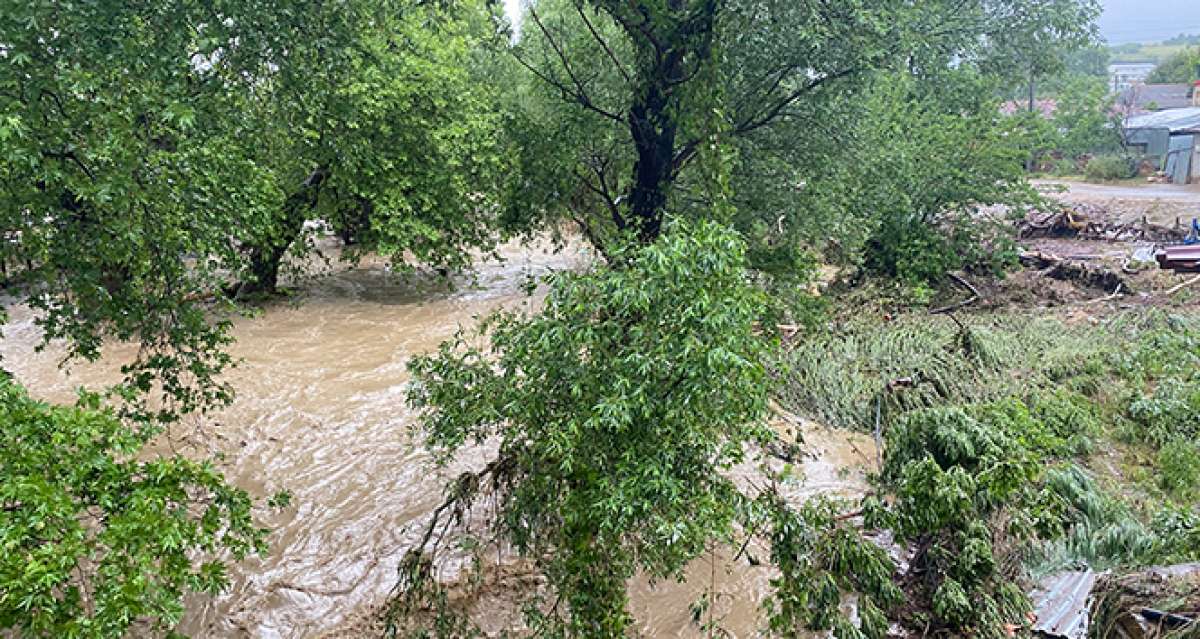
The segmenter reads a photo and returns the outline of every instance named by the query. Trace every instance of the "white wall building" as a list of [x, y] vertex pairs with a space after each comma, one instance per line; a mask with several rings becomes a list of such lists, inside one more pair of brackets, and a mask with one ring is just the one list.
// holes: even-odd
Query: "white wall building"
[[1110, 89], [1115, 93], [1125, 91], [1134, 86], [1143, 84], [1156, 66], [1153, 62], [1117, 62], [1109, 65], [1108, 70], [1110, 82]]

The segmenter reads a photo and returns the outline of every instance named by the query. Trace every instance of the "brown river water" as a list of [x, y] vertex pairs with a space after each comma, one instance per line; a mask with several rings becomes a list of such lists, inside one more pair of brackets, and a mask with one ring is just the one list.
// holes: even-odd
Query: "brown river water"
[[[421, 525], [442, 498], [442, 487], [461, 469], [435, 470], [412, 436], [414, 415], [404, 400], [408, 358], [431, 351], [461, 327], [472, 325], [478, 316], [498, 308], [537, 303], [520, 290], [527, 276], [586, 265], [588, 254], [574, 246], [560, 252], [513, 245], [502, 248], [503, 261], [481, 262], [474, 277], [448, 287], [394, 277], [379, 265], [342, 270], [308, 283], [294, 301], [274, 303], [257, 316], [236, 321], [233, 354], [242, 361], [228, 376], [238, 395], [231, 407], [201, 420], [193, 417], [175, 429], [162, 445], [188, 454], [223, 454], [220, 466], [231, 481], [261, 497], [286, 488], [294, 496], [288, 509], [261, 512], [261, 523], [271, 528], [270, 553], [232, 566], [230, 589], [218, 597], [191, 597], [180, 631], [194, 637], [310, 638], [341, 629], [385, 601], [395, 581], [397, 562], [419, 536]], [[632, 607], [641, 632], [650, 637], [700, 637], [689, 608], [710, 583], [716, 586], [725, 627], [738, 637], [753, 636], [761, 621], [758, 607], [770, 576], [766, 570], [705, 557], [690, 568], [688, 584], [632, 583]], [[79, 385], [99, 386], [115, 380], [118, 363], [132, 354], [132, 345], [107, 347], [103, 362], [60, 369], [61, 348], [53, 344], [40, 354], [33, 351], [41, 336], [28, 309], [13, 306], [0, 346], [3, 365], [38, 397], [68, 403]], [[800, 465], [789, 489], [798, 499], [821, 493], [852, 496], [864, 490], [863, 471], [875, 453], [868, 438], [803, 425], [809, 457]]]

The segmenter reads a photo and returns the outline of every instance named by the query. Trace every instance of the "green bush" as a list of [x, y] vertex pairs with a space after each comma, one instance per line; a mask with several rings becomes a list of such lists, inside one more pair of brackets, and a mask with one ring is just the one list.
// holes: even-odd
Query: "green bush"
[[1127, 157], [1117, 155], [1101, 155], [1090, 160], [1085, 169], [1085, 177], [1091, 181], [1112, 181], [1131, 178], [1135, 173], [1135, 168]]
[[1200, 444], [1193, 440], [1179, 438], [1172, 440], [1164, 445], [1159, 452], [1157, 460], [1157, 468], [1159, 475], [1159, 482], [1161, 487], [1177, 495], [1188, 495], [1200, 485]]
[[1101, 424], [1094, 404], [1085, 397], [1077, 393], [1062, 389], [1057, 389], [1051, 392], [1039, 394], [1031, 400], [1033, 413], [1045, 429], [1061, 442], [1060, 446], [1046, 450], [1061, 456], [1086, 454], [1091, 451], [1093, 438], [1099, 433]]
[[957, 636], [1002, 637], [1005, 623], [1019, 623], [1029, 606], [1027, 598], [1011, 586], [1017, 578], [1012, 552], [1042, 534], [1056, 534], [1062, 510], [1042, 484], [1043, 466], [1038, 456], [1005, 430], [1013, 421], [1004, 418], [999, 425], [986, 417], [978, 420], [968, 408], [951, 407], [914, 411], [898, 421], [888, 433], [883, 478], [896, 497], [888, 518], [898, 541], [918, 544], [926, 548], [913, 557], [910, 571], [921, 574], [921, 586], [909, 594], [932, 609], [934, 630], [947, 630]]
[[1075, 175], [1078, 173], [1078, 167], [1075, 161], [1065, 158], [1055, 161], [1050, 168], [1050, 173], [1055, 176], [1060, 177]]
[[224, 557], [238, 558], [263, 549], [264, 532], [253, 525], [247, 493], [227, 485], [219, 472], [209, 465], [180, 457], [141, 458], [142, 439], [100, 405], [96, 395], [83, 396], [79, 407], [54, 406], [31, 400], [20, 386], [0, 376], [0, 544], [0, 635], [43, 637], [122, 637], [134, 623], [156, 636], [172, 630], [183, 611], [183, 596], [189, 592], [218, 592], [226, 584]]
[[[424, 442], [439, 463], [450, 464], [464, 447], [497, 440], [497, 460], [488, 465], [497, 508], [491, 532], [534, 562], [570, 613], [546, 622], [567, 636], [623, 636], [631, 620], [626, 610], [626, 582], [640, 572], [661, 578], [678, 575], [717, 540], [733, 539], [739, 489], [723, 472], [741, 462], [752, 442], [764, 443], [771, 435], [763, 423], [769, 407], [770, 372], [778, 341], [755, 330], [769, 307], [766, 295], [748, 282], [744, 243], [736, 232], [709, 221], [690, 226], [678, 221], [652, 245], [631, 244], [611, 254], [612, 265], [553, 275], [543, 310], [535, 316], [503, 311], [484, 320], [476, 334], [461, 333], [433, 354], [409, 362], [415, 380], [408, 401], [421, 411]], [[412, 563], [393, 611], [395, 621], [431, 605], [426, 587], [434, 576], [419, 561], [435, 561], [436, 542], [409, 555], [426, 558]], [[477, 477], [452, 493], [454, 508], [467, 509], [486, 483]]]
[[1183, 382], [1171, 377], [1160, 382], [1151, 395], [1136, 399], [1130, 404], [1129, 413], [1135, 427], [1126, 431], [1126, 437], [1131, 440], [1145, 442], [1159, 448], [1178, 438], [1194, 438], [1200, 435], [1200, 384]]
[[875, 274], [898, 279], [910, 286], [928, 285], [945, 281], [947, 272], [965, 269], [990, 272], [999, 276], [1016, 265], [1016, 251], [1007, 234], [978, 221], [953, 219], [938, 223], [911, 216], [885, 216], [879, 228], [869, 242], [864, 267]]

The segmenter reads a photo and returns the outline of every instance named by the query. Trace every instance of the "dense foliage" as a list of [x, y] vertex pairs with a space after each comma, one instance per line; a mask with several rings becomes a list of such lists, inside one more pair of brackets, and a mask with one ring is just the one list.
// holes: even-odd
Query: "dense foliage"
[[221, 375], [231, 365], [229, 319], [247, 292], [276, 290], [282, 269], [313, 246], [305, 234], [319, 217], [349, 244], [391, 257], [396, 266], [463, 267], [472, 250], [494, 246], [497, 181], [502, 169], [488, 84], [474, 75], [474, 48], [487, 31], [482, 4], [373, 0], [311, 4], [170, 0], [158, 3], [98, 2], [5, 2], [0, 11], [0, 278], [8, 303], [33, 306], [46, 344], [61, 339], [68, 359], [98, 359], [107, 341], [133, 341], [140, 346], [132, 361], [121, 362], [125, 380], [107, 396], [118, 412], [108, 413], [92, 395], [81, 410], [36, 405], [5, 381], [1, 486], [5, 551], [0, 626], [39, 636], [120, 636], [136, 622], [169, 631], [188, 591], [219, 591], [226, 563], [258, 547], [262, 534], [249, 523], [248, 498], [202, 462], [155, 452], [151, 440], [181, 416], [223, 406], [233, 398]]
[[[1000, 205], [1017, 208], [1036, 200], [1024, 181], [1025, 131], [1019, 121], [1001, 115], [996, 101], [990, 97], [988, 80], [963, 74], [948, 77], [931, 88], [910, 79], [906, 82], [880, 83], [868, 105], [870, 150], [860, 171], [866, 179], [853, 204], [861, 210], [873, 211], [876, 225], [867, 240], [864, 265], [870, 270], [917, 286], [942, 280], [947, 272], [968, 268], [1001, 273], [1015, 260], [998, 227], [990, 225], [981, 208]], [[919, 136], [904, 135], [913, 130], [925, 132]], [[1004, 220], [993, 219], [995, 226]]]
[[19, 385], [7, 378], [0, 380], [0, 477], [0, 627], [28, 637], [120, 637], [137, 625], [141, 633], [170, 631], [183, 613], [182, 596], [187, 592], [219, 592], [226, 584], [224, 555], [238, 559], [263, 549], [264, 532], [251, 521], [249, 496], [227, 485], [221, 474], [208, 464], [176, 457], [145, 460], [139, 458], [143, 440], [100, 404], [100, 397], [84, 394], [77, 407], [59, 407], [32, 400]]
[[[766, 396], [764, 351], [752, 328], [766, 310], [749, 294], [752, 278], [780, 290], [812, 267], [811, 252], [839, 244], [858, 263], [865, 245], [882, 272], [924, 282], [965, 266], [1003, 266], [1005, 255], [955, 223], [984, 205], [1029, 201], [1020, 166], [1028, 156], [992, 96], [1011, 81], [1012, 56], [1024, 56], [1020, 77], [1041, 74], [1062, 51], [1089, 41], [1095, 2], [945, 2], [858, 4], [640, 0], [636, 2], [564, 0], [529, 6], [510, 64], [496, 64], [514, 86], [505, 120], [522, 180], [510, 184], [506, 221], [534, 227], [571, 219], [607, 262], [588, 275], [553, 277], [545, 313], [525, 320], [503, 315], [487, 322], [489, 349], [461, 337], [432, 358], [416, 360], [413, 401], [425, 411], [425, 441], [446, 463], [467, 445], [497, 442], [500, 452], [485, 468], [456, 480], [428, 530], [425, 545], [406, 558], [393, 619], [397, 628], [427, 636], [460, 627], [444, 620], [422, 625], [419, 611], [445, 610], [430, 584], [446, 521], [465, 525], [481, 495], [494, 496], [497, 510], [485, 521], [549, 580], [547, 599], [527, 608], [534, 633], [549, 636], [621, 636], [629, 626], [624, 584], [638, 571], [657, 578], [680, 578], [684, 565], [712, 543], [730, 542], [735, 517], [748, 529], [765, 520], [784, 578], [777, 581], [772, 627], [787, 635], [805, 626], [836, 628], [844, 637], [860, 631], [835, 609], [838, 588], [861, 588], [874, 596], [863, 632], [879, 636], [887, 610], [898, 598], [882, 556], [831, 530], [832, 507], [797, 513], [766, 496], [743, 496], [721, 475], [761, 433], [750, 426], [762, 413]], [[1000, 493], [1014, 482], [997, 477], [998, 502], [905, 532], [909, 539], [938, 533], [1021, 500]], [[876, 569], [845, 563], [813, 563], [856, 556]], [[997, 602], [987, 622], [1012, 616]], [[964, 627], [964, 617], [946, 614], [948, 627]], [[821, 240], [821, 226], [841, 231]]]
[[229, 365], [227, 324], [212, 303], [224, 294], [276, 288], [283, 257], [300, 241], [306, 222], [321, 217], [351, 240], [405, 262], [451, 267], [465, 266], [469, 248], [492, 246], [491, 200], [500, 167], [485, 85], [471, 76], [470, 44], [478, 7], [468, 3], [453, 14], [433, 4], [370, 0], [325, 5], [285, 4], [266, 11], [252, 3], [210, 3], [175, 0], [150, 6], [113, 2], [76, 4], [16, 3], [0, 15], [0, 139], [3, 143], [0, 200], [0, 255], [24, 300], [39, 309], [47, 339], [65, 338], [73, 356], [96, 358], [103, 338], [140, 341], [146, 348], [128, 368], [128, 386], [143, 393], [157, 383], [174, 402], [163, 420], [230, 398], [217, 376]]
[[[453, 483], [420, 548], [405, 558], [395, 626], [453, 636], [467, 629], [440, 616], [430, 631], [421, 615], [446, 601], [433, 579], [446, 524], [465, 524], [481, 498], [496, 506], [482, 515], [495, 539], [532, 562], [550, 586], [526, 611], [536, 635], [614, 637], [629, 631], [626, 584], [634, 574], [680, 580], [686, 565], [706, 550], [759, 530], [780, 573], [768, 604], [774, 633], [830, 628], [839, 636], [881, 636], [906, 593], [929, 605], [938, 628], [992, 633], [1021, 608], [988, 523], [1018, 523], [1013, 540], [1040, 533], [1050, 474], [1039, 462], [1073, 454], [1071, 397], [1005, 397], [1011, 404], [889, 412], [888, 464], [880, 489], [898, 497], [891, 506], [873, 502], [865, 519], [921, 549], [922, 584], [895, 583], [891, 560], [831, 501], [796, 509], [769, 490], [745, 495], [726, 473], [773, 437], [761, 424], [778, 367], [771, 293], [791, 305], [821, 256], [923, 287], [958, 269], [1000, 270], [1012, 260], [1008, 247], [965, 219], [994, 204], [1015, 208], [1034, 200], [1020, 169], [1038, 147], [1024, 121], [1000, 117], [999, 97], [1058, 73], [1094, 35], [1095, 0], [944, 0], [846, 3], [743, 0], [546, 0], [527, 7], [519, 39], [495, 31], [492, 3], [397, 0], [59, 3], [6, 2], [0, 13], [0, 256], [10, 300], [37, 308], [46, 341], [63, 338], [70, 357], [97, 359], [107, 339], [141, 344], [108, 408], [90, 393], [76, 409], [37, 404], [12, 382], [0, 382], [4, 428], [0, 625], [33, 635], [119, 636], [137, 623], [168, 631], [187, 591], [221, 588], [224, 550], [234, 559], [261, 547], [246, 497], [203, 462], [153, 454], [148, 445], [165, 424], [228, 402], [229, 319], [249, 298], [277, 292], [318, 246], [340, 240], [339, 257], [384, 256], [399, 270], [464, 268], [508, 233], [538, 234], [569, 220], [605, 259], [587, 271], [552, 276], [544, 311], [500, 314], [412, 365], [425, 442], [446, 465], [467, 447], [497, 445], [493, 461]], [[1065, 147], [1093, 153], [1106, 130], [1092, 84], [1057, 124], [1072, 131]], [[1170, 490], [1185, 495], [1197, 472], [1181, 432], [1170, 431], [1158, 445]], [[1150, 422], [1192, 400], [1163, 383], [1128, 416]], [[957, 342], [979, 364], [987, 355], [986, 340], [965, 331]], [[839, 611], [842, 590], [861, 593], [860, 624]]]
[[1175, 53], [1160, 62], [1147, 78], [1147, 83], [1190, 83], [1200, 79], [1200, 50], [1188, 47]]
[[532, 626], [572, 636], [621, 637], [629, 627], [625, 582], [639, 571], [657, 578], [674, 578], [715, 539], [730, 541], [740, 497], [724, 473], [743, 458], [745, 444], [765, 437], [762, 423], [770, 386], [767, 372], [772, 340], [751, 330], [765, 312], [764, 298], [747, 282], [743, 243], [730, 231], [712, 223], [675, 229], [650, 246], [633, 246], [614, 254], [625, 266], [555, 276], [543, 312], [532, 316], [500, 314], [484, 322], [491, 347], [480, 351], [466, 335], [442, 347], [438, 354], [414, 360], [412, 402], [425, 412], [425, 441], [445, 463], [466, 445], [496, 440], [500, 449], [481, 477], [472, 479], [468, 505], [480, 491], [497, 493], [496, 532], [547, 575], [559, 604]]
[[[864, 525], [886, 529], [914, 552], [897, 581], [911, 605], [887, 607], [879, 585], [852, 584], [888, 615], [918, 630], [926, 626], [985, 636], [1006, 636], [1009, 627], [1023, 627], [1028, 579], [1058, 570], [1088, 566], [1097, 569], [1190, 561], [1200, 556], [1200, 518], [1194, 508], [1195, 473], [1200, 464], [1195, 447], [1182, 441], [1192, 435], [1189, 401], [1197, 354], [1195, 324], [1168, 317], [1119, 316], [1101, 327], [1067, 327], [1057, 320], [1020, 318], [986, 327], [936, 328], [915, 321], [888, 328], [850, 326], [844, 334], [817, 338], [794, 352], [791, 389], [798, 408], [832, 422], [884, 433], [884, 463], [877, 489], [889, 499], [867, 499]], [[1114, 461], [1128, 478], [1115, 487], [1102, 482]], [[895, 568], [869, 561], [870, 571], [890, 574]], [[1129, 448], [1113, 448], [1113, 441], [1124, 441]]]
[[[872, 113], [873, 93], [916, 96], [922, 110], [951, 116], [966, 113], [978, 123], [994, 120], [996, 91], [1012, 79], [1003, 72], [1009, 44], [999, 38], [1018, 25], [1048, 60], [1088, 40], [1094, 2], [926, 2], [911, 7], [887, 3], [834, 9], [817, 1], [780, 4], [745, 2], [637, 3], [631, 8], [564, 0], [538, 4], [527, 16], [512, 71], [522, 99], [514, 105], [512, 134], [521, 148], [534, 153], [520, 164], [532, 168], [520, 185], [521, 217], [573, 218], [598, 245], [645, 214], [656, 229], [663, 211], [704, 218], [730, 200], [736, 205], [734, 224], [750, 244], [752, 265], [778, 274], [806, 263], [809, 249], [826, 249], [832, 230], [834, 242], [849, 241], [848, 252], [861, 246], [862, 228], [877, 222], [870, 213], [880, 201], [901, 209], [890, 188], [905, 172], [885, 170], [889, 146], [899, 158], [919, 136], [897, 139], [894, 130], [929, 124], [891, 103]], [[978, 154], [960, 153], [963, 173], [996, 171], [996, 147], [985, 143]], [[973, 149], [976, 131], [954, 130], [961, 150]], [[649, 214], [635, 204], [650, 193], [658, 211]], [[872, 178], [886, 177], [879, 196], [868, 197]], [[643, 117], [657, 126], [655, 135], [637, 130]], [[991, 125], [977, 136], [986, 140], [1000, 131]], [[985, 179], [970, 184], [996, 192]], [[884, 74], [911, 80], [890, 83]]]
[[1106, 82], [1093, 78], [1076, 78], [1067, 82], [1057, 97], [1057, 106], [1051, 122], [1057, 133], [1051, 150], [1059, 152], [1065, 157], [1074, 159], [1082, 156], [1118, 152], [1122, 150], [1123, 143], [1121, 129], [1122, 122], [1114, 108], [1114, 98], [1110, 96]]
[[499, 153], [490, 79], [474, 72], [472, 54], [480, 39], [489, 35], [481, 28], [482, 8], [477, 3], [429, 4], [404, 0], [360, 0], [278, 13], [278, 24], [265, 25], [286, 37], [286, 50], [274, 51], [263, 62], [266, 83], [257, 87], [256, 118], [265, 161], [269, 163], [280, 197], [268, 216], [257, 221], [240, 244], [247, 264], [235, 292], [275, 291], [288, 252], [303, 256], [311, 247], [304, 241], [306, 224], [321, 221], [353, 249], [342, 254], [352, 258], [368, 250], [390, 258], [402, 270], [419, 264], [444, 270], [469, 266], [472, 249], [493, 247], [498, 185], [504, 166]]

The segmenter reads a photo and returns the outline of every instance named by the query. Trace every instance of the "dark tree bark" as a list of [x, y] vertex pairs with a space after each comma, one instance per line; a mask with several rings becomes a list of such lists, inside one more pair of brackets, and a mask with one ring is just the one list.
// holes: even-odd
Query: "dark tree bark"
[[[633, 183], [629, 196], [629, 212], [641, 242], [648, 243], [655, 241], [661, 233], [671, 187], [676, 175], [677, 139], [680, 128], [680, 88], [709, 61], [718, 5], [717, 0], [711, 0], [678, 17], [671, 31], [655, 35], [646, 33], [641, 24], [630, 28], [629, 20], [609, 10], [635, 39], [643, 39], [642, 46], [653, 53], [654, 64], [646, 75], [629, 109], [628, 121], [637, 156], [633, 171]], [[682, 14], [687, 4], [684, 0], [675, 0], [670, 8]]]
[[639, 239], [645, 243], [653, 242], [660, 234], [671, 182], [677, 124], [667, 112], [668, 100], [660, 86], [651, 84], [631, 109], [629, 118], [631, 132], [637, 154], [637, 160], [633, 169], [634, 181], [630, 197], [630, 214], [636, 221]]
[[290, 195], [284, 203], [280, 228], [278, 232], [266, 238], [259, 244], [252, 247], [250, 253], [250, 277], [234, 287], [230, 294], [235, 297], [248, 294], [263, 293], [273, 294], [278, 291], [279, 271], [283, 260], [291, 246], [301, 234], [309, 213], [317, 204], [320, 186], [328, 178], [328, 171], [322, 167], [312, 172], [297, 191]]

